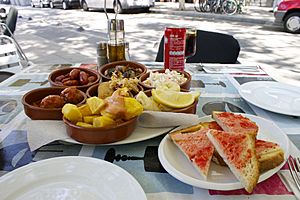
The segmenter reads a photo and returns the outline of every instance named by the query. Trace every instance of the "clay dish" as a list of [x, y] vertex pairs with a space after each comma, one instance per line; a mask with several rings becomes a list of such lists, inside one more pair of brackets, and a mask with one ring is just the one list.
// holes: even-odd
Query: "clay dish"
[[[184, 71], [179, 71], [175, 70], [178, 72], [185, 75], [183, 76], [188, 79], [184, 82], [185, 83], [180, 84], [180, 88], [182, 89], [189, 90], [191, 85], [191, 76], [188, 72]], [[153, 89], [154, 87], [148, 85], [142, 82], [144, 81], [150, 76], [150, 72], [146, 72], [148, 73], [142, 75], [139, 79], [139, 83], [144, 89], [145, 90]], [[165, 69], [161, 69], [163, 70], [156, 70], [152, 72], [154, 72], [165, 73]]]
[[[42, 108], [34, 104], [40, 101], [45, 97], [49, 95], [58, 95], [66, 88], [56, 87], [50, 87], [46, 88], [41, 88], [32, 90], [23, 95], [22, 99], [22, 103], [24, 107], [25, 114], [30, 118], [33, 120], [62, 120], [63, 115], [62, 112], [62, 108]], [[86, 96], [84, 92], [80, 91], [80, 92], [84, 98], [83, 101], [76, 105], [80, 105], [86, 102]]]
[[147, 72], [147, 70], [146, 66], [140, 63], [132, 61], [115, 61], [117, 62], [112, 62], [104, 65], [100, 67], [99, 73], [101, 77], [101, 81], [103, 82], [111, 80], [111, 77], [105, 74], [109, 70], [114, 70], [116, 66], [130, 66], [128, 67], [135, 69], [133, 68], [137, 68], [142, 72], [139, 75], [135, 76], [135, 77], [139, 79], [140, 77], [141, 76]]
[[64, 124], [65, 122], [66, 130], [67, 132], [70, 137], [79, 142], [87, 144], [102, 144], [116, 142], [124, 139], [131, 135], [135, 128], [137, 123], [137, 117], [127, 121], [117, 125], [113, 127], [102, 128], [98, 128], [94, 127], [89, 128], [78, 126], [69, 121], [65, 118], [63, 118]]
[[50, 73], [48, 77], [48, 80], [51, 86], [67, 88], [65, 87], [70, 87], [71, 86], [67, 86], [63, 85], [60, 83], [55, 82], [56, 77], [61, 76], [59, 75], [64, 75], [68, 74], [71, 70], [76, 69], [78, 69], [85, 72], [89, 75], [92, 75], [96, 77], [96, 80], [92, 82], [85, 85], [79, 85], [75, 87], [80, 90], [85, 92], [89, 87], [95, 84], [99, 83], [100, 79], [100, 75], [95, 71], [90, 69], [74, 67], [67, 67], [69, 68], [64, 68], [55, 70]]

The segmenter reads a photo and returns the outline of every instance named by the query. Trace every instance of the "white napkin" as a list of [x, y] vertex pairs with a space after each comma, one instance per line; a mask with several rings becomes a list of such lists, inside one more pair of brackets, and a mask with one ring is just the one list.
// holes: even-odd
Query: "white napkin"
[[238, 73], [257, 74], [266, 74], [259, 66], [253, 65], [235, 64], [229, 64], [223, 65], [217, 64], [206, 64], [203, 66], [203, 70], [208, 73], [226, 73]]
[[[149, 135], [149, 134], [154, 135], [159, 131], [164, 133], [168, 130], [171, 130], [165, 127], [186, 126], [193, 125], [199, 123], [199, 119], [197, 115], [191, 114], [164, 112], [145, 111], [139, 116], [138, 121], [138, 126], [132, 134], [140, 135], [140, 136], [144, 134]], [[28, 118], [26, 122], [27, 136], [28, 143], [31, 151], [33, 151], [41, 147], [54, 141], [61, 140], [69, 140], [73, 141], [66, 132], [66, 130], [64, 122], [60, 120], [32, 120]], [[145, 133], [137, 133], [141, 131]], [[137, 135], [132, 138], [138, 137]], [[162, 129], [156, 129], [160, 127]]]
[[64, 122], [60, 120], [32, 120], [28, 118], [26, 122], [27, 136], [28, 143], [31, 151], [33, 151], [37, 149], [46, 144], [48, 144], [54, 141], [70, 138], [66, 132], [66, 130]]
[[144, 127], [168, 127], [181, 126], [185, 126], [194, 125], [200, 122], [198, 115], [192, 114], [179, 113], [167, 112], [147, 111], [144, 111], [138, 118], [139, 126]]

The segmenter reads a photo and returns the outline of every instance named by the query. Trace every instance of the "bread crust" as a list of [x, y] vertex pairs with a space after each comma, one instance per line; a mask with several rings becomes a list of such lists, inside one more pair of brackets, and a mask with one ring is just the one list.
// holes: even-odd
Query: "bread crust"
[[[277, 144], [273, 143], [275, 147], [276, 144], [277, 146], [274, 148], [266, 148], [262, 151], [256, 151], [256, 155], [259, 163], [259, 168], [260, 174], [261, 174], [278, 166], [283, 162], [284, 162], [284, 152]], [[221, 166], [227, 166], [227, 165], [217, 151], [215, 151], [212, 160], [213, 162]], [[264, 141], [263, 142], [271, 143], [273, 142]]]
[[[251, 193], [256, 185], [258, 181], [259, 177], [259, 164], [256, 155], [255, 145], [255, 141], [252, 136], [247, 134], [229, 133], [222, 131], [212, 130], [207, 131], [207, 135], [217, 151], [223, 159], [224, 161], [229, 167], [232, 172], [236, 177], [242, 184], [247, 192]], [[242, 143], [236, 143], [236, 141], [231, 140], [227, 140], [229, 137], [236, 138]], [[238, 153], [233, 151], [238, 147], [242, 147], [242, 151]], [[224, 140], [223, 142], [223, 138], [227, 138]]]
[[186, 128], [169, 133], [170, 137], [177, 147], [182, 151], [186, 158], [190, 160], [194, 167], [199, 173], [203, 178], [205, 180], [206, 180], [208, 173], [211, 161], [212, 156], [214, 151], [214, 147], [207, 137], [206, 133], [209, 129], [204, 128], [200, 125], [196, 125], [191, 127]]

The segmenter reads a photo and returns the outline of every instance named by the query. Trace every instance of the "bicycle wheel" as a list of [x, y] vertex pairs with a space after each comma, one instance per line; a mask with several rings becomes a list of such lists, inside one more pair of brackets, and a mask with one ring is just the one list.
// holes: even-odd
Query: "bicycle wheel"
[[194, 4], [194, 7], [196, 11], [201, 12], [207, 12], [207, 5], [208, 7], [207, 2], [206, 0], [196, 0]]
[[229, 15], [232, 15], [236, 13], [237, 9], [237, 4], [235, 0], [225, 0], [222, 5], [222, 8], [223, 12]]
[[204, 12], [210, 12], [211, 10], [210, 4], [206, 1], [204, 1], [203, 3], [202, 1], [201, 7], [201, 11]]
[[201, 12], [201, 5], [200, 1], [202, 0], [196, 0], [194, 4], [194, 8], [197, 12]]

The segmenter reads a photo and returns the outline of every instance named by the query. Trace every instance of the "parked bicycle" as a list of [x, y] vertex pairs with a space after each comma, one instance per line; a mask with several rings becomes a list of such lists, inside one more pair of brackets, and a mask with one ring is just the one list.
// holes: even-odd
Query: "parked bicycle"
[[195, 10], [199, 12], [208, 12], [221, 13], [225, 13], [229, 15], [232, 15], [236, 13], [242, 13], [243, 0], [238, 0], [238, 2], [235, 0], [196, 0], [194, 6]]

